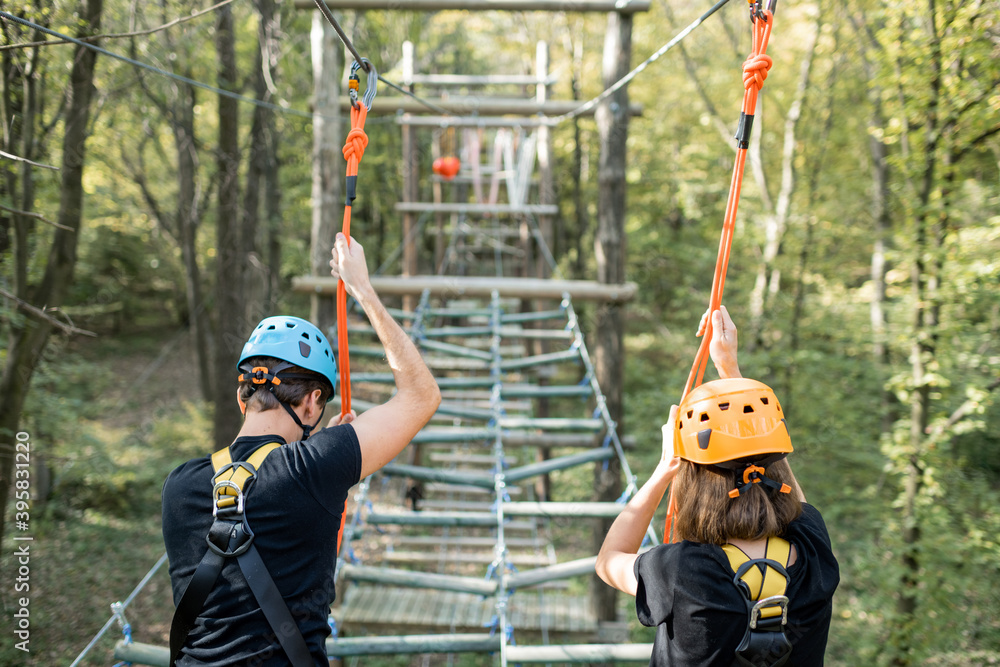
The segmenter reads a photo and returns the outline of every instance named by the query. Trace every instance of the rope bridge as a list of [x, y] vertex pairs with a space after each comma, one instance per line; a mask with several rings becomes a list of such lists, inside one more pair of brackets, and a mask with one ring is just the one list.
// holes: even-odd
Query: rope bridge
[[[420, 294], [415, 309], [394, 311], [436, 376], [444, 398], [435, 415], [401, 457], [358, 485], [337, 565], [338, 601], [329, 618], [333, 633], [326, 646], [330, 658], [399, 654], [489, 653], [498, 655], [500, 663], [648, 662], [652, 645], [605, 641], [585, 599], [566, 594], [566, 579], [593, 575], [596, 556], [559, 560], [549, 534], [553, 522], [616, 517], [637, 487], [620, 437], [597, 380], [572, 298], [625, 302], [634, 295], [635, 286], [562, 280], [537, 219], [559, 213], [555, 206], [529, 202], [536, 136], [523, 137], [524, 128], [544, 128], [588, 111], [616, 88], [611, 87], [594, 100], [560, 117], [532, 122], [508, 118], [468, 119], [467, 126], [498, 133], [494, 161], [483, 165], [476, 151], [471, 172], [465, 171], [456, 183], [474, 183], [475, 201], [399, 202], [398, 212], [422, 215], [404, 243], [412, 243], [430, 215], [452, 217], [448, 247], [436, 276], [372, 277], [379, 294]], [[338, 300], [338, 337], [342, 368], [348, 368], [346, 336], [354, 337], [353, 357], [363, 366], [341, 386], [342, 410], [363, 411], [384, 400], [394, 380], [377, 362], [383, 355], [372, 330], [356, 314], [351, 326], [342, 288]], [[553, 501], [547, 476], [617, 459], [628, 485], [618, 502]], [[344, 230], [348, 231], [357, 167], [365, 148], [364, 117], [373, 104], [375, 81], [387, 82], [361, 57], [351, 72], [370, 72], [371, 95], [360, 103], [353, 94], [352, 132], [344, 152], [349, 164]], [[77, 663], [117, 619], [126, 637], [115, 647], [115, 658], [131, 664], [168, 665], [168, 648], [133, 642], [124, 609], [161, 564], [162, 558], [125, 603], [115, 603], [112, 617], [78, 659]], [[764, 53], [771, 20], [758, 3], [750, 8], [761, 24], [749, 62], [739, 147], [745, 150], [756, 97], [771, 62]], [[510, 239], [524, 238], [525, 227], [556, 280], [508, 277], [526, 274], [525, 250]], [[616, 85], [624, 85], [726, 3], [722, 0]], [[337, 283], [311, 276], [294, 282], [298, 291], [335, 294]], [[712, 302], [721, 298], [729, 240], [724, 231]], [[732, 226], [743, 171], [739, 164], [725, 228]], [[397, 123], [428, 126], [406, 115]], [[700, 381], [701, 353], [691, 374]], [[519, 134], [519, 150], [509, 143], [515, 129]], [[499, 200], [499, 185], [505, 185], [507, 202]], [[409, 634], [377, 634], [387, 628]], [[659, 541], [649, 526], [647, 542]], [[507, 178], [497, 177], [501, 161]], [[491, 185], [487, 201], [482, 185]]]

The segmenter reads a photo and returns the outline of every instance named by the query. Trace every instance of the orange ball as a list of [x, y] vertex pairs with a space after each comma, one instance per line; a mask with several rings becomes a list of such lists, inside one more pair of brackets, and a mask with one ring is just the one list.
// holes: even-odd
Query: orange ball
[[456, 157], [450, 156], [436, 159], [433, 163], [432, 168], [434, 173], [447, 180], [452, 180], [458, 173], [461, 167], [461, 161]]

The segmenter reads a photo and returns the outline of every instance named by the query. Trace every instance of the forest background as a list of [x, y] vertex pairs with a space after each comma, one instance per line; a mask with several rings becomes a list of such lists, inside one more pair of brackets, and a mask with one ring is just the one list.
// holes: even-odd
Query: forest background
[[[287, 1], [193, 3], [188, 0], [8, 2], [3, 9], [60, 33], [87, 38], [120, 55], [275, 105], [255, 106], [169, 79], [2, 19], [2, 151], [0, 159], [0, 398], [0, 497], [5, 498], [1, 596], [5, 628], [16, 608], [14, 542], [16, 512], [29, 511], [33, 536], [32, 655], [15, 651], [9, 631], [0, 639], [0, 664], [63, 664], [72, 659], [161, 552], [158, 524], [160, 482], [173, 464], [212, 449], [213, 401], [226, 347], [246, 336], [242, 323], [271, 310], [309, 316], [309, 298], [290, 292], [290, 278], [310, 273], [313, 131], [310, 38], [314, 17]], [[769, 53], [774, 59], [755, 125], [725, 300], [740, 328], [743, 372], [771, 383], [783, 401], [796, 449], [795, 466], [807, 494], [827, 519], [842, 571], [828, 653], [832, 665], [1000, 665], [1000, 310], [1000, 4], [995, 0], [846, 0], [838, 3], [781, 3]], [[631, 121], [627, 145], [627, 278], [640, 286], [626, 322], [625, 429], [641, 443], [631, 454], [641, 481], [659, 456], [660, 425], [680, 393], [698, 341], [693, 334], [707, 302], [734, 150], [732, 138], [742, 89], [741, 63], [751, 47], [746, 5], [735, 1], [629, 85], [629, 95], [644, 111]], [[361, 52], [397, 81], [403, 40], [415, 42], [418, 71], [441, 73], [532, 73], [537, 40], [549, 43], [554, 99], [588, 99], [603, 90], [602, 50], [609, 19], [601, 14], [371, 12], [338, 14]], [[582, 118], [554, 128], [558, 215], [553, 253], [567, 277], [594, 277], [599, 151], [594, 121]], [[403, 182], [399, 126], [372, 119], [355, 210], [355, 231], [375, 268], [391, 255], [402, 239], [394, 208]], [[634, 18], [633, 65], [641, 61], [707, 8], [669, 0]], [[166, 585], [160, 580], [156, 604], [137, 601], [132, 623], [151, 635], [164, 631]], [[14, 450], [20, 432], [31, 438], [31, 502], [19, 506]], [[109, 661], [107, 639], [90, 665]], [[432, 152], [429, 132], [419, 146], [429, 164]]]

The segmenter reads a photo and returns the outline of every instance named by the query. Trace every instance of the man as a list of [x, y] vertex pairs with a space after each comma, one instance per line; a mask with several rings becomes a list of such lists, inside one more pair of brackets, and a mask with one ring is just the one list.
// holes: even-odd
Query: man
[[398, 389], [390, 400], [359, 415], [335, 416], [327, 428], [309, 436], [321, 420], [326, 402], [333, 394], [337, 376], [332, 350], [322, 333], [307, 321], [288, 317], [268, 317], [256, 328], [241, 354], [237, 401], [246, 418], [233, 444], [212, 456], [189, 461], [170, 473], [163, 487], [163, 528], [177, 613], [171, 631], [171, 661], [178, 665], [326, 665], [327, 615], [334, 596], [334, 573], [344, 510], [350, 487], [391, 461], [433, 415], [440, 401], [440, 390], [413, 343], [388, 313], [371, 286], [362, 246], [338, 233], [330, 264], [333, 276], [341, 279], [366, 313], [383, 346]]

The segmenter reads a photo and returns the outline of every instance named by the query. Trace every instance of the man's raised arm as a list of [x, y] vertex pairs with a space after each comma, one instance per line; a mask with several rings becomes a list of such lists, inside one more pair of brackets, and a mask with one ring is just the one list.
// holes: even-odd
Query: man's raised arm
[[441, 400], [440, 389], [413, 342], [388, 312], [371, 285], [362, 245], [352, 238], [349, 245], [343, 234], [338, 233], [330, 262], [333, 276], [344, 280], [347, 291], [356, 299], [365, 312], [385, 350], [386, 357], [393, 374], [397, 391], [388, 401], [367, 411], [352, 421], [362, 452], [362, 478], [373, 473], [397, 456], [434, 414]]

